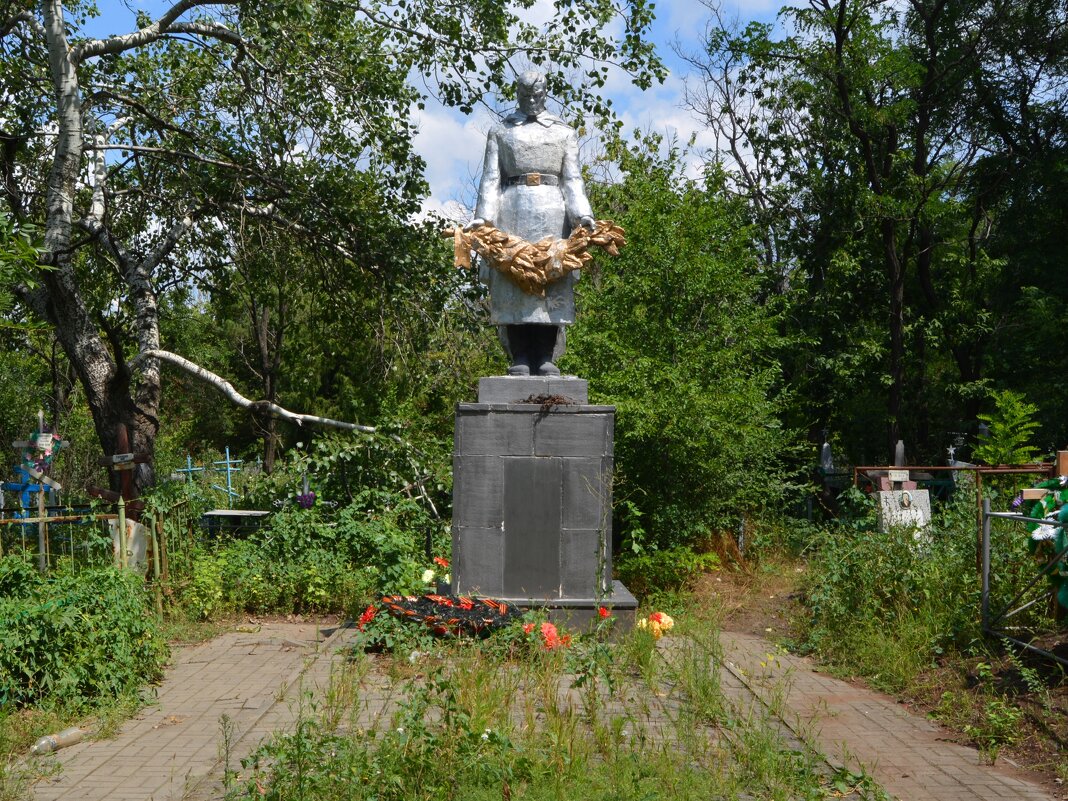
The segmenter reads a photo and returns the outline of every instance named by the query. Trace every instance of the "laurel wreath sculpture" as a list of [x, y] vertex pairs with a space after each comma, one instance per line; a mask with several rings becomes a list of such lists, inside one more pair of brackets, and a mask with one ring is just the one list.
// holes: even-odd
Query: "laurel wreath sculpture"
[[534, 243], [501, 231], [490, 224], [484, 224], [467, 232], [459, 226], [445, 230], [444, 235], [454, 239], [454, 263], [457, 268], [471, 269], [471, 252], [473, 251], [486, 260], [490, 266], [507, 276], [526, 293], [542, 298], [546, 297], [546, 287], [573, 271], [581, 269], [593, 258], [588, 249], [592, 244], [600, 247], [613, 256], [619, 255], [619, 248], [625, 245], [624, 230], [609, 220], [597, 220], [593, 231], [578, 226], [566, 240], [548, 237]]

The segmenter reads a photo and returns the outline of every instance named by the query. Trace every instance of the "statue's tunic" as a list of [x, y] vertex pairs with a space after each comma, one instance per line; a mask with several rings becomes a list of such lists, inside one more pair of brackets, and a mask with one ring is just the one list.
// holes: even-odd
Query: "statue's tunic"
[[[546, 237], [566, 238], [582, 216], [593, 216], [578, 165], [578, 147], [576, 133], [560, 119], [543, 111], [534, 118], [515, 112], [489, 132], [476, 216], [504, 231], [534, 243]], [[575, 318], [573, 284], [578, 278], [577, 270], [548, 286], [545, 299], [526, 294], [505, 275], [484, 265], [479, 273], [490, 289], [491, 322], [500, 325], [532, 323], [561, 325], [573, 323]]]

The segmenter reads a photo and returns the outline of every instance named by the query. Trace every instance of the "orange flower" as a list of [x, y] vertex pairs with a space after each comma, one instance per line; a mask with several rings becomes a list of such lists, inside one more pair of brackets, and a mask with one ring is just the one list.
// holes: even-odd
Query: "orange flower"
[[440, 557], [434, 557], [432, 561], [436, 564], [445, 569], [449, 568], [449, 562], [447, 559]]
[[566, 635], [562, 639], [557, 629], [551, 622], [544, 622], [541, 626], [540, 630], [546, 650], [551, 650], [561, 646], [566, 647], [570, 642], [570, 638]]
[[358, 623], [358, 630], [363, 631], [366, 624], [368, 623], [376, 616], [377, 612], [375, 605], [373, 604], [368, 606], [360, 617]]
[[523, 630], [525, 634], [530, 634], [534, 630], [535, 626], [534, 622], [530, 622], [523, 625]]

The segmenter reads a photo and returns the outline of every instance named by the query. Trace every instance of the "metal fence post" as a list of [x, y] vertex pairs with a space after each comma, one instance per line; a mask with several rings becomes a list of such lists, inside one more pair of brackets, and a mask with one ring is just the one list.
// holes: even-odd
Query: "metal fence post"
[[117, 516], [119, 552], [118, 566], [123, 569], [127, 567], [127, 556], [126, 549], [127, 545], [125, 507], [125, 501], [121, 496], [117, 503]]
[[984, 498], [982, 502], [982, 534], [981, 549], [982, 571], [981, 618], [982, 633], [986, 634], [989, 628], [990, 584], [990, 557], [991, 519], [990, 514], [991, 506], [989, 498]]

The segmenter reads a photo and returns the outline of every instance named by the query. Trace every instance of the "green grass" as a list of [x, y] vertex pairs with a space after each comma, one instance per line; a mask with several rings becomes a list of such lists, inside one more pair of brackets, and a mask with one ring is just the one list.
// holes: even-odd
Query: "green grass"
[[[359, 654], [352, 666], [336, 675], [324, 699], [306, 699], [294, 731], [277, 736], [252, 756], [227, 792], [230, 798], [334, 801], [446, 799], [531, 799], [535, 801], [581, 801], [599, 799], [824, 799], [833, 784], [815, 752], [784, 740], [776, 723], [759, 703], [739, 707], [725, 695], [718, 679], [719, 644], [714, 627], [702, 625], [656, 644], [648, 632], [634, 631], [612, 646], [594, 637], [577, 639], [568, 650], [547, 651], [517, 646], [518, 638], [453, 644], [409, 664], [392, 672], [394, 707], [376, 716], [364, 679], [371, 668], [370, 658]], [[379, 663], [373, 669], [383, 676], [391, 671]]]

